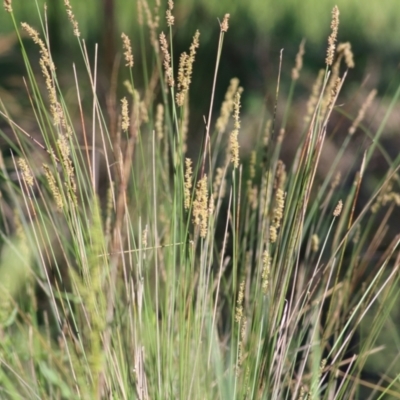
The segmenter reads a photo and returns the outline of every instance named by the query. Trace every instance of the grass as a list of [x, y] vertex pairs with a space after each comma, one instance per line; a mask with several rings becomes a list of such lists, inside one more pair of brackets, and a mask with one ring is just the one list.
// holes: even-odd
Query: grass
[[[390, 234], [388, 224], [400, 197], [396, 190], [400, 157], [393, 160], [386, 154], [389, 167], [367, 200], [360, 196], [373, 154], [383, 151], [379, 141], [400, 91], [399, 87], [377, 132], [370, 132], [363, 120], [373, 106], [373, 91], [357, 115], [350, 117], [350, 129], [325, 178], [317, 179], [323, 145], [332, 131], [331, 118], [341, 109], [336, 104], [347, 75], [339, 71], [351, 67], [349, 47], [335, 47], [337, 22], [333, 25], [326, 65], [310, 92], [310, 98], [296, 154], [290, 166], [282, 162], [282, 149], [290, 137], [285, 124], [292, 118], [291, 104], [301, 72], [301, 56], [296, 61], [283, 123], [277, 119], [281, 77], [277, 79], [275, 108], [260, 115], [256, 144], [247, 160], [240, 151], [242, 89], [238, 80], [232, 78], [219, 116], [214, 115], [214, 95], [229, 22], [228, 14], [221, 22], [213, 81], [210, 85], [210, 108], [204, 124], [204, 136], [195, 157], [187, 156], [190, 80], [203, 61], [195, 59], [199, 38], [194, 30], [193, 42], [179, 66], [173, 65], [173, 8], [162, 40], [158, 40], [157, 8], [145, 14], [150, 29], [141, 25], [143, 71], [136, 71], [127, 35], [121, 40], [122, 66], [116, 67], [130, 78], [124, 82], [114, 79], [105, 104], [97, 96], [97, 56], [92, 66], [72, 10], [66, 6], [86, 68], [85, 77], [72, 66], [75, 100], [69, 103], [49, 50], [45, 16], [39, 6], [40, 34], [28, 25], [22, 26], [39, 50], [41, 74], [35, 74], [20, 35], [20, 27], [12, 11], [8, 13], [19, 39], [26, 68], [24, 83], [40, 135], [27, 132], [2, 101], [0, 114], [11, 128], [9, 160], [2, 158], [2, 247], [0, 263], [0, 397], [8, 399], [168, 399], [305, 399], [400, 398], [397, 351], [385, 352], [385, 345], [399, 344], [394, 313], [399, 291], [399, 236]], [[354, 159], [354, 171], [340, 178], [336, 169], [356, 133], [373, 141]], [[386, 369], [371, 370], [367, 362], [384, 353]], [[143, 87], [136, 87], [136, 80], [145, 82]], [[117, 88], [125, 93], [117, 100]]]

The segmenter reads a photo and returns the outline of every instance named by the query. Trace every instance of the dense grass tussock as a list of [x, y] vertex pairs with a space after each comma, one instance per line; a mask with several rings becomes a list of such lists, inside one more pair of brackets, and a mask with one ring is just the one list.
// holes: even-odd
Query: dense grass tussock
[[[348, 133], [323, 180], [315, 181], [323, 145], [332, 128], [330, 121], [347, 74], [340, 71], [354, 66], [350, 44], [338, 44], [339, 9], [334, 8], [324, 71], [320, 71], [310, 92], [299, 148], [290, 166], [281, 161], [281, 148], [291, 135], [285, 131], [301, 69], [304, 42], [296, 59], [283, 121], [277, 121], [277, 106], [260, 116], [255, 148], [245, 159], [240, 151], [242, 87], [233, 76], [218, 116], [213, 114], [219, 62], [223, 54], [223, 40], [229, 29], [229, 13], [221, 21], [213, 84], [200, 95], [210, 96], [209, 114], [205, 117], [204, 136], [195, 158], [187, 155], [187, 136], [190, 118], [189, 96], [192, 73], [203, 65], [195, 58], [201, 35], [196, 30], [188, 52], [181, 55], [178, 67], [173, 64], [174, 3], [169, 0], [165, 18], [145, 1], [137, 1], [146, 25], [141, 25], [143, 71], [137, 71], [129, 37], [122, 33], [121, 48], [125, 65], [116, 68], [106, 103], [97, 98], [97, 63], [92, 64], [68, 0], [64, 4], [85, 63], [88, 86], [80, 84], [83, 72], [71, 67], [75, 100], [67, 99], [52, 58], [44, 9], [40, 32], [26, 23], [17, 23], [10, 0], [3, 3], [16, 28], [26, 69], [25, 86], [40, 135], [34, 135], [23, 129], [23, 121], [14, 120], [2, 100], [0, 114], [9, 128], [3, 132], [9, 158], [2, 157], [0, 299], [0, 398], [14, 399], [333, 399], [400, 397], [397, 356], [377, 344], [385, 331], [398, 340], [392, 310], [398, 299], [399, 236], [389, 237], [387, 224], [400, 196], [392, 189], [397, 182], [400, 158], [388, 159], [389, 168], [367, 201], [359, 196], [372, 155], [377, 151], [386, 118], [375, 133], [362, 123], [377, 91], [370, 92], [358, 114], [352, 117]], [[374, 140], [354, 158], [355, 174], [340, 177], [335, 171], [356, 132]], [[30, 63], [20, 29], [38, 46], [40, 75], [34, 73], [38, 66]], [[384, 353], [386, 368], [375, 372], [367, 361]], [[118, 70], [130, 77], [124, 82], [118, 81]], [[276, 105], [278, 104], [280, 75], [277, 80]]]

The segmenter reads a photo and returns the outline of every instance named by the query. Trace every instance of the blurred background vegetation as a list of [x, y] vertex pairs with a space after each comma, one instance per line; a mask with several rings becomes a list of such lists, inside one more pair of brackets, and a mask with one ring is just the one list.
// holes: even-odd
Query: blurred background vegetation
[[[282, 84], [290, 84], [288, 79], [301, 38], [306, 39], [305, 67], [300, 85], [307, 89], [319, 68], [324, 67], [325, 50], [330, 28], [331, 10], [336, 3], [340, 10], [339, 42], [350, 41], [354, 52], [356, 67], [348, 79], [360, 82], [368, 76], [370, 86], [377, 86], [380, 91], [385, 90], [398, 70], [400, 49], [400, 42], [396, 33], [400, 25], [399, 0], [378, 1], [348, 0], [323, 1], [315, 0], [249, 0], [241, 1], [219, 0], [180, 0], [175, 3], [175, 56], [177, 60], [180, 52], [188, 48], [195, 29], [199, 28], [201, 35], [198, 59], [205, 61], [195, 67], [191, 101], [197, 102], [200, 108], [207, 108], [208, 96], [192, 96], [196, 91], [210, 88], [213, 71], [219, 26], [216, 18], [222, 18], [225, 13], [231, 13], [231, 28], [225, 40], [217, 100], [221, 99], [231, 77], [237, 76], [246, 90], [245, 107], [250, 108], [257, 105], [257, 99], [265, 97], [265, 87], [275, 86], [280, 52], [284, 48]], [[71, 0], [71, 4], [88, 47], [93, 52], [94, 43], [99, 43], [99, 65], [107, 77], [110, 73], [115, 54], [121, 51], [120, 34], [122, 30], [130, 36], [133, 43], [136, 63], [140, 64], [139, 33], [137, 18], [137, 2], [133, 0]], [[52, 49], [60, 70], [64, 65], [70, 72], [72, 61], [79, 62], [80, 56], [78, 47], [67, 19], [63, 0], [47, 0], [49, 29]], [[0, 64], [2, 85], [9, 85], [11, 77], [20, 72], [22, 65], [19, 49], [7, 52], [7, 38], [14, 30], [8, 14], [0, 12], [0, 21], [2, 40]], [[12, 6], [19, 21], [26, 21], [40, 30], [37, 6], [34, 0], [14, 1]], [[160, 19], [160, 30], [166, 30], [165, 18]], [[42, 13], [44, 0], [37, 0]], [[165, 7], [167, 1], [161, 1], [161, 8]], [[138, 80], [142, 73], [139, 69]], [[150, 9], [154, 0], [150, 0]]]

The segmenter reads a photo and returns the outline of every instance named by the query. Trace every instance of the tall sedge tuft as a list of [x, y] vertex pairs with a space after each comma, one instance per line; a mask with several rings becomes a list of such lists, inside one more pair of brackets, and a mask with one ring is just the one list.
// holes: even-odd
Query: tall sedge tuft
[[339, 10], [337, 6], [334, 6], [332, 13], [331, 27], [332, 31], [328, 39], [328, 47], [326, 61], [327, 66], [331, 66], [333, 62], [335, 51], [335, 44], [337, 40], [338, 29], [339, 23]]

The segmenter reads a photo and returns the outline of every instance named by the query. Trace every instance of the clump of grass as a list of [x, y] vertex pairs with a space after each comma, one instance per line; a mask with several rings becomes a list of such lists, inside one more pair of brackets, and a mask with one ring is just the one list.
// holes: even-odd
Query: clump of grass
[[[151, 80], [143, 79], [144, 87], [135, 87], [137, 79], [129, 37], [123, 33], [121, 47], [130, 79], [120, 86], [126, 92], [119, 103], [112, 92], [106, 115], [96, 93], [97, 65], [91, 65], [69, 1], [64, 2], [84, 61], [91, 90], [84, 95], [92, 104], [83, 104], [77, 71], [73, 69], [79, 118], [73, 118], [52, 60], [44, 17], [42, 40], [38, 32], [24, 23], [23, 27], [39, 47], [41, 76], [35, 74], [21, 38], [20, 42], [27, 71], [26, 88], [42, 139], [30, 142], [31, 135], [9, 116], [3, 102], [1, 113], [13, 129], [17, 145], [13, 147], [15, 179], [1, 163], [8, 206], [13, 210], [14, 230], [8, 229], [4, 201], [1, 208], [5, 223], [0, 232], [3, 244], [0, 261], [0, 364], [1, 397], [53, 399], [102, 398], [278, 399], [351, 398], [364, 395], [366, 387], [375, 393], [396, 395], [396, 368], [382, 372], [387, 379], [366, 384], [363, 375], [368, 358], [382, 349], [374, 345], [389, 322], [398, 294], [399, 236], [384, 241], [387, 225], [399, 197], [394, 191], [400, 159], [392, 160], [387, 174], [360, 211], [355, 213], [374, 145], [355, 161], [354, 185], [347, 187], [335, 171], [357, 128], [373, 135], [362, 123], [375, 95], [373, 90], [352, 122], [349, 133], [323, 182], [315, 183], [323, 145], [330, 132], [330, 121], [347, 74], [339, 75], [343, 56], [348, 68], [353, 67], [349, 45], [336, 46], [340, 11], [334, 8], [325, 69], [319, 72], [307, 103], [301, 142], [291, 166], [283, 164], [281, 149], [290, 135], [286, 126], [295, 85], [300, 78], [305, 42], [301, 43], [292, 74], [292, 84], [284, 120], [280, 128], [276, 108], [260, 117], [260, 133], [248, 161], [239, 146], [241, 97], [244, 93], [237, 78], [232, 78], [218, 117], [213, 115], [215, 90], [229, 14], [221, 21], [214, 82], [210, 83], [210, 105], [204, 140], [195, 159], [185, 155], [190, 103], [190, 79], [202, 62], [193, 60], [201, 37], [196, 30], [188, 54], [183, 53], [178, 70], [174, 70], [172, 41], [174, 24], [172, 0], [167, 4], [166, 19], [168, 35], [158, 32], [161, 21], [159, 3], [152, 10], [146, 1], [138, 2], [147, 19], [147, 32], [153, 53], [141, 52], [156, 69]], [[39, 171], [30, 155], [32, 146], [44, 154]], [[19, 33], [10, 0], [3, 3]], [[377, 211], [386, 206], [384, 218], [379, 221]], [[107, 197], [101, 198], [99, 186], [106, 186]], [[364, 320], [369, 319], [369, 330], [364, 329]]]

